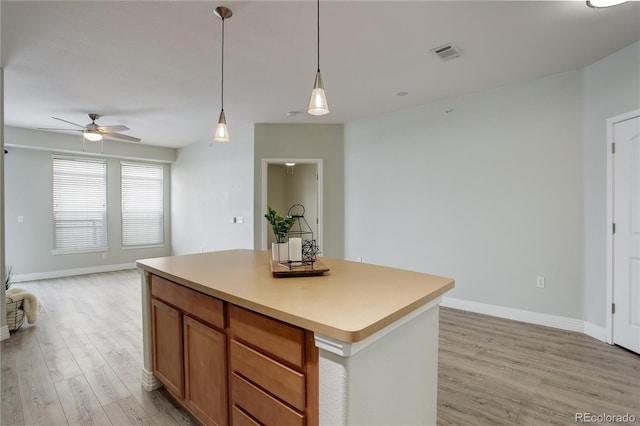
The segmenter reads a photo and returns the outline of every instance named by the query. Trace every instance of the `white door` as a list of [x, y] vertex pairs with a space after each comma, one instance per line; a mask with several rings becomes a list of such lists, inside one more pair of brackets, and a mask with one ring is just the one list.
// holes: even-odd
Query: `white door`
[[615, 145], [615, 152], [613, 156], [613, 217], [615, 225], [615, 232], [613, 236], [613, 300], [615, 304], [615, 311], [613, 317], [613, 342], [635, 352], [640, 354], [640, 117], [636, 116], [613, 124], [613, 141]]

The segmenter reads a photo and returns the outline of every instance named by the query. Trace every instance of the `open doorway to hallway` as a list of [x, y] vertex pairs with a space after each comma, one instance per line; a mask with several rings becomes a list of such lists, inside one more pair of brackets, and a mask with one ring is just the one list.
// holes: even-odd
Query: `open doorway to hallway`
[[[262, 210], [266, 212], [266, 206], [269, 205], [284, 217], [293, 204], [302, 204], [305, 209], [304, 218], [310, 226], [319, 245], [322, 250], [322, 159], [262, 159]], [[269, 226], [262, 226], [262, 249], [269, 249], [274, 240], [274, 236]]]

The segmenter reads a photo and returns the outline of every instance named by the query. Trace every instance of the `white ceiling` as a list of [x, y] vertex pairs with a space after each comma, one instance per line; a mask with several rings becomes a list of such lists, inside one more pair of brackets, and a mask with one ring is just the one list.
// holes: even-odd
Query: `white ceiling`
[[[220, 47], [221, 21], [212, 14], [215, 7], [223, 4], [231, 8], [234, 16], [225, 22], [225, 111], [233, 143], [234, 127], [254, 123], [341, 123], [467, 93], [584, 67], [640, 39], [640, 2], [631, 2], [612, 8], [593, 10], [582, 1], [321, 1], [321, 68], [332, 112], [326, 117], [313, 117], [303, 113], [289, 118], [288, 111], [306, 111], [316, 67], [316, 3], [312, 1], [1, 1], [2, 64], [5, 69], [5, 125], [29, 128], [69, 126], [50, 118], [54, 116], [82, 124], [89, 123], [87, 112], [101, 113], [100, 125], [123, 124], [132, 129], [125, 134], [142, 138], [142, 143], [175, 148], [210, 139], [220, 111]], [[465, 55], [444, 63], [429, 49], [453, 41]], [[409, 92], [408, 96], [396, 96], [399, 91]]]

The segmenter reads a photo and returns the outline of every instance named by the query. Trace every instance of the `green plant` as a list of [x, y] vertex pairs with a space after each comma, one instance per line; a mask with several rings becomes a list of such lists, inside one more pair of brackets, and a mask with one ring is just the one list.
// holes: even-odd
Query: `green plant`
[[264, 216], [269, 222], [271, 224], [277, 243], [281, 243], [286, 242], [286, 238], [290, 228], [294, 225], [295, 219], [289, 216], [285, 217], [282, 216], [274, 210], [267, 204], [267, 212]]
[[9, 289], [11, 285], [12, 275], [13, 275], [12, 270], [12, 266], [10, 265], [8, 265], [5, 271], [5, 290], [7, 290]]

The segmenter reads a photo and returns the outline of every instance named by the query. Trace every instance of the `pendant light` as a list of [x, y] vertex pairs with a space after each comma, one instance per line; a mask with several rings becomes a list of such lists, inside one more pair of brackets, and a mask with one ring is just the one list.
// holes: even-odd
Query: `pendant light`
[[320, 71], [320, 11], [319, 0], [317, 0], [317, 71], [314, 84], [309, 104], [308, 113], [312, 115], [325, 115], [329, 113], [329, 109], [326, 95]]
[[221, 110], [217, 126], [214, 135], [214, 141], [219, 142], [229, 142], [229, 135], [224, 110], [224, 21], [232, 16], [232, 12], [228, 7], [220, 6], [215, 9], [214, 13], [222, 20], [222, 47], [221, 58], [222, 56], [221, 65]]

